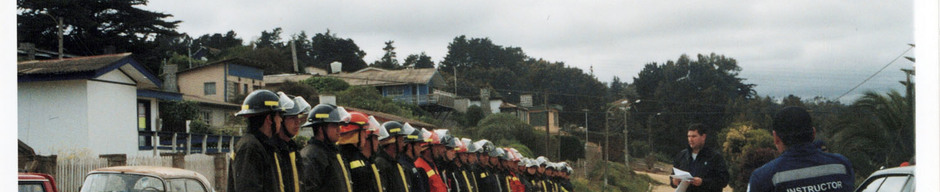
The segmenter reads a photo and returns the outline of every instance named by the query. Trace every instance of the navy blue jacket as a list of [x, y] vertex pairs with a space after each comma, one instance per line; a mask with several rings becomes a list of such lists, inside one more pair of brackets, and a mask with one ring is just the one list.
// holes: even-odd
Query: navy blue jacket
[[851, 162], [842, 155], [822, 152], [816, 147], [809, 143], [795, 145], [789, 148], [780, 156], [757, 169], [751, 175], [747, 191], [756, 192], [782, 191], [786, 192], [833, 191], [854, 191], [854, 172]]

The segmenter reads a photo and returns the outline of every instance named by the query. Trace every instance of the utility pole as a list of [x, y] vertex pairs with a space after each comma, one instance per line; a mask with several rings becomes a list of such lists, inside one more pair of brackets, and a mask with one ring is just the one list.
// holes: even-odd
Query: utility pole
[[63, 32], [63, 19], [62, 17], [58, 17], [57, 24], [58, 45], [58, 55], [59, 59], [62, 59], [63, 57]]
[[605, 165], [604, 178], [604, 186], [603, 191], [606, 191], [606, 188], [608, 184], [609, 166], [608, 162], [609, 150], [609, 132], [610, 128], [609, 123], [609, 108], [603, 112], [605, 112], [605, 145], [603, 151], [604, 156], [604, 160], [603, 161]]
[[62, 17], [58, 17], [58, 19], [47, 13], [41, 13], [48, 16], [53, 19], [53, 20], [56, 24], [58, 41], [58, 58], [61, 59], [63, 58], [63, 30], [63, 19]]
[[297, 73], [299, 72], [298, 66], [298, 62], [296, 48], [296, 42], [295, 44], [293, 40], [291, 41], [289, 41], [291, 49], [294, 72]]
[[453, 67], [454, 73], [454, 97], [456, 98], [458, 97], [457, 90], [457, 67], [456, 63]]
[[588, 176], [586, 167], [588, 159], [588, 147], [589, 139], [588, 114], [589, 110], [587, 109], [583, 109], [583, 110], [585, 113], [585, 134], [584, 153], [584, 162], [582, 163], [585, 171], [585, 178], [589, 177]]
[[624, 113], [624, 119], [623, 117], [624, 125], [623, 133], [624, 135], [624, 155], [625, 165], [628, 171], [632, 170], [630, 166], [629, 159], [629, 151], [628, 136], [629, 130], [628, 132], [627, 117], [627, 110], [625, 110]]
[[[651, 128], [652, 120], [654, 116], [653, 114], [650, 114], [648, 117], [647, 127], [648, 131], [647, 133], [648, 139], [647, 145], [650, 146], [649, 153], [651, 153], [654, 151], [653, 148], [654, 145], [652, 144], [651, 135], [652, 135]], [[658, 112], [657, 115], [659, 114]]]
[[543, 91], [543, 104], [546, 115], [546, 121], [545, 128], [546, 132], [545, 149], [545, 154], [549, 156], [550, 146], [550, 127], [551, 123], [550, 118], [551, 116], [548, 105], [548, 96], [547, 91]]

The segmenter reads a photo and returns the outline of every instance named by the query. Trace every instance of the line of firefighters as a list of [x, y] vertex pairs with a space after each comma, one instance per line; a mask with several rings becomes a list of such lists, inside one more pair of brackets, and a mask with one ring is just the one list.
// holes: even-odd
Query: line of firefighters
[[[438, 192], [453, 191], [516, 192], [529, 191], [568, 192], [573, 187], [568, 179], [573, 170], [564, 162], [555, 163], [542, 156], [534, 159], [523, 157], [515, 148], [502, 148], [485, 139], [474, 141], [468, 138], [458, 138], [450, 135], [446, 129], [428, 130], [424, 128], [418, 129], [407, 123], [392, 121], [380, 123], [374, 117], [358, 112], [347, 112], [344, 108], [329, 104], [319, 104], [312, 107], [301, 97], [291, 97], [281, 92], [276, 93], [266, 90], [256, 90], [247, 96], [240, 111], [235, 115], [247, 118], [248, 128], [243, 138], [236, 144], [229, 169], [228, 191], [346, 191]], [[302, 148], [291, 140], [299, 131], [300, 127], [311, 127], [315, 136]]]

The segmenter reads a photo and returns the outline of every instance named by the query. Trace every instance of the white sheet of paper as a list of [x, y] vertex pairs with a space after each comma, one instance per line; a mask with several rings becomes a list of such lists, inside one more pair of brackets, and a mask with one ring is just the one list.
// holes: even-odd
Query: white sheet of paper
[[681, 169], [673, 168], [674, 174], [675, 175], [671, 175], [672, 178], [679, 179], [684, 181], [689, 180], [691, 180], [693, 177], [690, 173], [682, 170]]
[[690, 182], [689, 180], [682, 180], [678, 186], [677, 187], [675, 191], [676, 192], [685, 192], [687, 189]]

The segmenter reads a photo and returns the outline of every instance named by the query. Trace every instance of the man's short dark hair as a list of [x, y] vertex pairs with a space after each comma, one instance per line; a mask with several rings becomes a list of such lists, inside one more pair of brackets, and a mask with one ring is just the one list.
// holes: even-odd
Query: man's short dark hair
[[807, 110], [801, 107], [792, 106], [786, 107], [777, 113], [776, 113], [773, 119], [773, 130], [786, 146], [792, 146], [798, 144], [812, 142], [814, 139], [812, 120], [810, 115]]
[[688, 131], [698, 131], [696, 132], [700, 135], [705, 135], [707, 130], [706, 126], [700, 123], [694, 123], [689, 126]]

